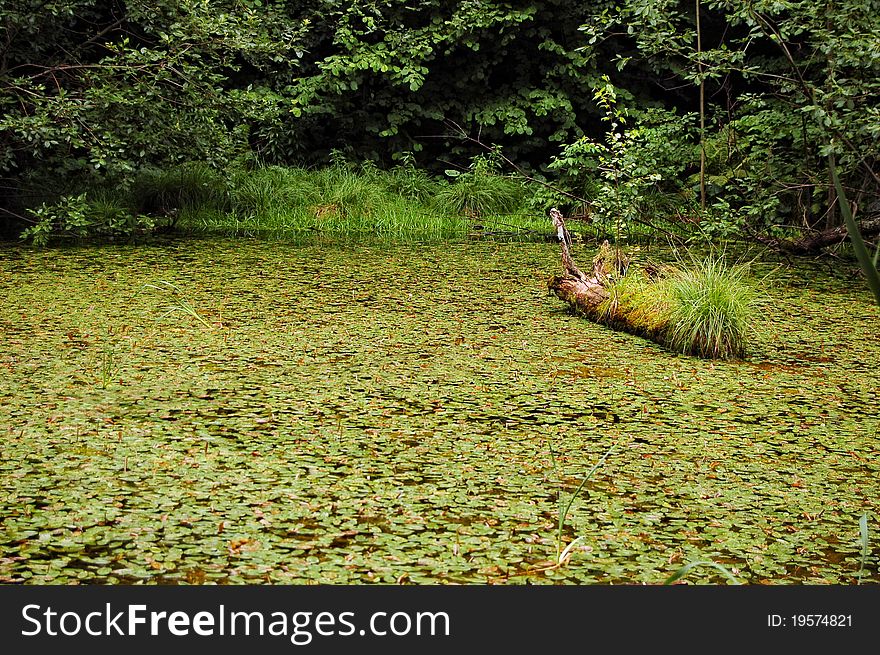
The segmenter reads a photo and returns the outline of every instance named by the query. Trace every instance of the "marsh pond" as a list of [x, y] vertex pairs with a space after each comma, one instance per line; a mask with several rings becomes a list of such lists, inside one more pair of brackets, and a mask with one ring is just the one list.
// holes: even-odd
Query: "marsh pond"
[[[8, 583], [601, 583], [658, 584], [690, 560], [716, 561], [744, 583], [776, 584], [880, 582], [875, 559], [861, 560], [859, 518], [867, 513], [873, 526], [880, 492], [880, 313], [860, 280], [832, 276], [819, 265], [752, 264], [752, 276], [763, 300], [754, 348], [744, 360], [717, 362], [672, 353], [651, 342], [579, 319], [547, 292], [546, 281], [559, 267], [559, 249], [551, 243], [303, 244], [256, 240], [180, 240], [150, 245], [43, 248], [0, 246], [0, 472], [0, 581]], [[686, 576], [690, 583], [725, 583], [721, 571], [705, 566]], [[613, 444], [617, 444], [571, 504], [560, 529], [560, 509]], [[581, 537], [559, 566], [559, 550]]]

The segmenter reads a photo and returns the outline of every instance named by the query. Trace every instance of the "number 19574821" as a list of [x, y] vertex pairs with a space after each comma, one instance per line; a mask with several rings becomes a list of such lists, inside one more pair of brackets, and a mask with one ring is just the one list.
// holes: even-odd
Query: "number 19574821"
[[828, 627], [832, 628], [841, 627], [853, 627], [852, 615], [844, 614], [795, 614], [787, 616], [776, 614], [767, 614], [767, 623], [768, 627], [780, 628], [789, 627]]

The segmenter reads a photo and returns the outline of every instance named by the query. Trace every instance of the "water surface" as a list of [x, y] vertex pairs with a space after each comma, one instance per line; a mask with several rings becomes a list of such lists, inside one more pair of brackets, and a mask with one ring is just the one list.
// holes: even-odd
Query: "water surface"
[[[778, 269], [764, 285], [757, 346], [747, 361], [719, 363], [669, 353], [653, 343], [570, 316], [546, 290], [546, 278], [558, 270], [558, 251], [552, 244], [308, 245], [246, 240], [183, 240], [168, 244], [54, 249], [0, 247], [0, 433], [4, 441], [0, 475], [0, 581], [33, 583], [376, 582], [448, 583], [658, 583], [690, 559], [715, 559], [749, 583], [854, 583], [860, 566], [858, 518], [867, 511], [875, 537], [880, 464], [880, 313], [859, 281], [833, 278], [819, 268]], [[563, 544], [585, 535], [567, 565], [553, 570], [559, 507], [613, 442], [619, 446], [574, 503], [563, 530]], [[715, 570], [696, 570], [689, 581], [722, 582]], [[863, 578], [880, 581], [874, 557]], [[207, 325], [182, 310], [188, 305]]]

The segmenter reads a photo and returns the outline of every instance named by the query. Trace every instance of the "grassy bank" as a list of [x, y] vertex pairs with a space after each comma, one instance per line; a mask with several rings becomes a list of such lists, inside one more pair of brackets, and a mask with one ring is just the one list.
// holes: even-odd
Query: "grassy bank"
[[82, 237], [88, 235], [123, 236], [161, 231], [230, 235], [275, 233], [288, 234], [372, 235], [392, 239], [447, 239], [474, 233], [513, 237], [539, 237], [552, 231], [537, 201], [521, 181], [500, 174], [479, 159], [470, 169], [449, 178], [438, 178], [407, 164], [383, 171], [372, 165], [340, 163], [320, 169], [310, 169], [270, 166], [222, 173], [196, 162], [165, 170], [143, 170], [129, 183], [114, 189], [102, 188], [62, 198], [57, 204], [43, 206], [32, 213], [37, 223], [24, 234], [38, 244], [56, 236]]
[[573, 217], [572, 233], [590, 240], [610, 239], [631, 242], [667, 241], [671, 231], [682, 237], [688, 236], [681, 225], [655, 218], [665, 227], [656, 229], [638, 220], [616, 222], [615, 217], [591, 213], [585, 205], [576, 203], [542, 185], [504, 174], [485, 158], [476, 157], [467, 169], [435, 176], [408, 163], [384, 170], [369, 162], [358, 164], [342, 161], [323, 168], [256, 166], [219, 171], [201, 162], [190, 162], [166, 169], [141, 169], [119, 185], [90, 188], [62, 188], [47, 196], [48, 190], [42, 192], [40, 205], [23, 211], [32, 223], [21, 236], [38, 245], [65, 239], [128, 238], [160, 233], [233, 236], [274, 235], [288, 237], [315, 235], [347, 238], [376, 237], [385, 240], [442, 240], [477, 235], [503, 239], [545, 239], [554, 236], [547, 212], [554, 205]]
[[297, 168], [268, 167], [237, 173], [230, 177], [226, 193], [227, 203], [195, 204], [181, 209], [178, 227], [185, 231], [233, 234], [274, 232], [289, 233], [312, 232], [332, 234], [369, 234], [394, 239], [420, 238], [439, 239], [462, 236], [472, 231], [525, 236], [550, 232], [545, 219], [532, 208], [526, 188], [518, 181], [478, 167], [449, 181], [433, 177], [409, 165], [382, 170], [369, 165], [338, 164], [327, 168], [312, 170]]

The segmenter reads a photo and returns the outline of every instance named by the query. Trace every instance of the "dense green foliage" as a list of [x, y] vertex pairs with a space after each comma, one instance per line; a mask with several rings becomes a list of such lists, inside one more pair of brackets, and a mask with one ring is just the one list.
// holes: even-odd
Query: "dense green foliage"
[[[352, 161], [372, 160], [383, 168], [407, 158], [437, 174], [446, 169], [473, 174], [472, 158], [484, 151], [471, 138], [500, 149], [514, 164], [582, 200], [538, 186], [525, 202], [536, 211], [557, 204], [615, 228], [622, 238], [636, 225], [707, 239], [757, 233], [783, 235], [841, 224], [827, 158], [835, 153], [843, 186], [865, 219], [878, 213], [877, 145], [880, 134], [880, 14], [876, 0], [792, 0], [748, 2], [648, 0], [508, 3], [497, 0], [420, 0], [416, 2], [227, 0], [146, 3], [115, 0], [24, 0], [0, 8], [0, 165], [3, 224], [15, 230], [48, 216], [69, 233], [122, 233], [171, 224], [163, 200], [143, 214], [107, 207], [107, 189], [126, 191], [145, 175], [170, 175], [181, 162], [203, 162], [229, 181], [258, 163], [300, 166], [329, 163], [335, 151]], [[515, 200], [510, 196], [498, 206], [509, 210]], [[472, 199], [447, 198], [467, 208]]]

